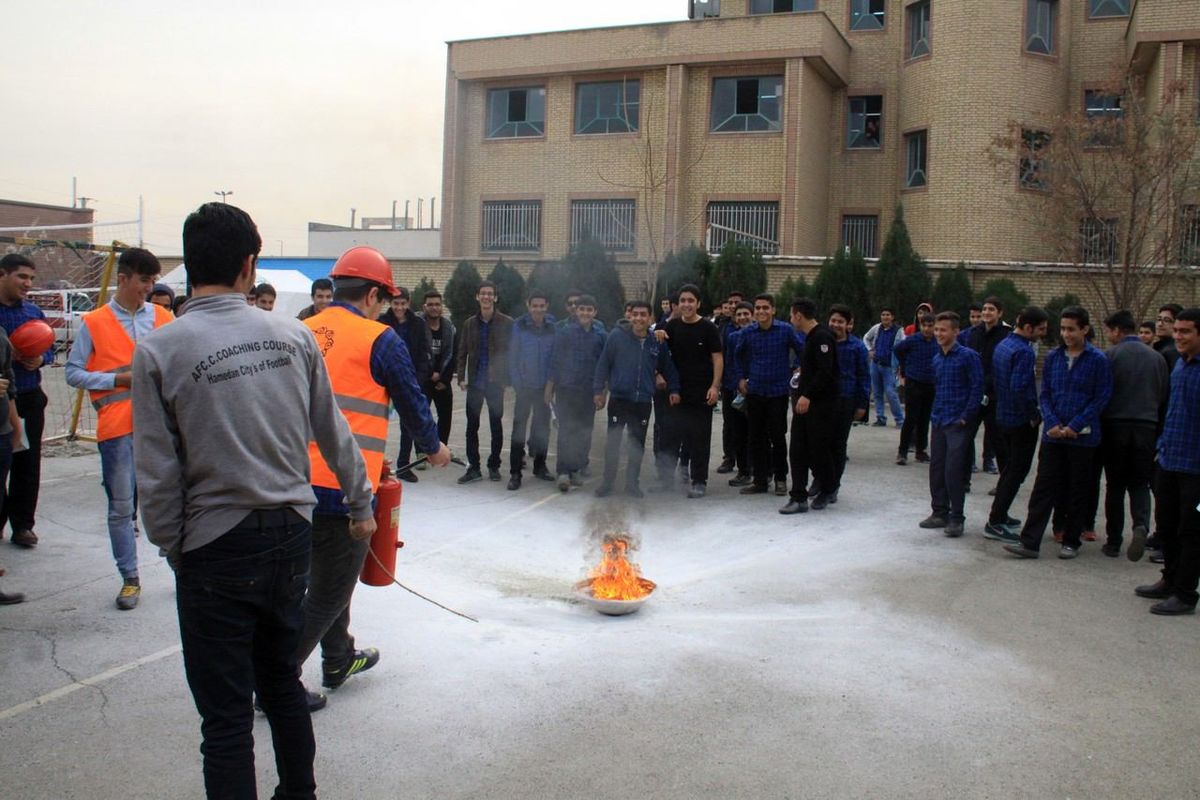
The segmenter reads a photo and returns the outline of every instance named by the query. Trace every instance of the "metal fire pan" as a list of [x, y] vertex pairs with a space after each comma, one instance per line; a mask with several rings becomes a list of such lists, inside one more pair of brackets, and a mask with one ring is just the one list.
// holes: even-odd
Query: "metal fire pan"
[[643, 597], [632, 600], [602, 599], [594, 597], [591, 588], [592, 579], [585, 579], [575, 584], [575, 593], [587, 604], [599, 613], [610, 616], [621, 616], [634, 613], [648, 600], [656, 587], [656, 583], [642, 577], [639, 582], [650, 591]]

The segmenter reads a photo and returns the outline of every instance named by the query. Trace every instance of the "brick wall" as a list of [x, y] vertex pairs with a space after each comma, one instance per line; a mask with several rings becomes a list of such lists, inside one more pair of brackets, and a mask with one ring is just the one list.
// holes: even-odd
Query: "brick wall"
[[[0, 228], [25, 228], [21, 233], [0, 233], [0, 237], [45, 239], [93, 242], [92, 231], [88, 229], [53, 231], [40, 230], [38, 226], [88, 224], [94, 223], [94, 209], [73, 208], [15, 201], [0, 200]], [[91, 285], [93, 275], [98, 273], [94, 266], [97, 256], [93, 253], [82, 253], [61, 247], [47, 246], [34, 247], [0, 241], [0, 256], [12, 252], [22, 252], [29, 255], [37, 266], [36, 286], [43, 287], [66, 279], [77, 285]]]

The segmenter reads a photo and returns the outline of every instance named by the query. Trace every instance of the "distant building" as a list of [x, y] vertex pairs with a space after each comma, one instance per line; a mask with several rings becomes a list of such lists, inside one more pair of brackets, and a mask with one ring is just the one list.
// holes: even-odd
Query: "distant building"
[[312, 222], [308, 224], [308, 257], [313, 258], [336, 258], [349, 248], [360, 245], [372, 246], [389, 258], [433, 258], [439, 255], [441, 233], [439, 229], [411, 229], [407, 227], [412, 220], [397, 219], [397, 229], [390, 228], [391, 218], [385, 219], [390, 227], [382, 227], [385, 218], [363, 218], [363, 228], [355, 228]]
[[74, 286], [92, 286], [99, 277], [99, 264], [92, 264], [97, 260], [88, 253], [81, 262], [80, 251], [62, 247], [35, 244], [28, 240], [63, 240], [93, 244], [93, 230], [89, 228], [49, 228], [45, 226], [90, 225], [94, 223], [94, 209], [69, 207], [20, 201], [0, 199], [0, 230], [0, 255], [12, 252], [27, 253], [38, 266], [37, 287], [58, 287], [65, 283]]

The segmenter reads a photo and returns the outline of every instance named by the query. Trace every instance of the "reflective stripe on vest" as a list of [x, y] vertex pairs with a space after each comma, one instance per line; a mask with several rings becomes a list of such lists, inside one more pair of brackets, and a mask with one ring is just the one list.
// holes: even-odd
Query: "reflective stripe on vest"
[[[100, 308], [84, 315], [83, 320], [94, 347], [84, 369], [90, 372], [116, 375], [130, 373], [135, 344], [109, 303]], [[121, 386], [108, 390], [89, 390], [89, 397], [97, 415], [97, 442], [131, 434], [133, 430], [133, 417], [130, 388]], [[161, 306], [151, 305], [155, 316], [154, 327], [158, 328], [175, 318]]]
[[[326, 366], [338, 407], [347, 421], [364, 458], [373, 491], [378, 490], [387, 438], [390, 403], [386, 388], [376, 383], [371, 375], [370, 359], [372, 347], [377, 338], [388, 330], [386, 325], [367, 319], [341, 307], [334, 306], [302, 322], [313, 331]], [[320, 453], [315, 443], [310, 441], [309, 450], [313, 484], [326, 488], [340, 488], [340, 481]]]

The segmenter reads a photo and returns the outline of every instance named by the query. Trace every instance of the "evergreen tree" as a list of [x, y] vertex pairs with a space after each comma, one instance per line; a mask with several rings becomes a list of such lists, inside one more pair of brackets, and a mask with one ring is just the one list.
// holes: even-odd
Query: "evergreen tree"
[[889, 230], [881, 255], [875, 266], [871, 281], [871, 294], [872, 306], [875, 310], [891, 306], [899, 320], [906, 319], [921, 302], [929, 302], [932, 290], [932, 283], [925, 262], [914, 249], [903, 216], [903, 206], [897, 206], [895, 217]]
[[431, 291], [436, 291], [436, 284], [430, 280], [427, 276], [423, 276], [418, 284], [411, 290], [411, 307], [416, 311], [421, 310], [426, 292]]
[[828, 315], [829, 307], [834, 304], [846, 304], [853, 310], [855, 321], [873, 319], [868, 288], [869, 284], [869, 273], [864, 257], [855, 247], [848, 252], [840, 247], [833, 257], [826, 259], [812, 287], [812, 298], [817, 304], [823, 319]]
[[524, 313], [525, 281], [518, 271], [500, 259], [486, 278], [497, 285], [497, 307], [500, 312], [515, 318]]
[[713, 262], [708, 252], [692, 243], [677, 253], [673, 251], [665, 258], [658, 274], [658, 283], [653, 300], [656, 308], [661, 300], [677, 290], [680, 286], [690, 283], [697, 285], [703, 294], [713, 268]]
[[973, 299], [969, 276], [963, 263], [959, 262], [957, 266], [952, 269], [941, 271], [933, 288], [932, 302], [936, 312], [952, 311], [960, 315], [963, 320], [968, 319], [968, 308]]
[[1081, 304], [1081, 299], [1073, 293], [1065, 293], [1065, 294], [1053, 297], [1046, 302], [1044, 309], [1049, 316], [1047, 334], [1043, 341], [1047, 347], [1055, 347], [1062, 343], [1059, 329], [1062, 310], [1068, 306]]
[[565, 313], [565, 300], [567, 292], [574, 287], [570, 283], [570, 277], [566, 266], [558, 262], [548, 261], [541, 261], [536, 263], [527, 281], [529, 289], [540, 289], [548, 295], [549, 307], [549, 313], [557, 319], [562, 319]]
[[610, 326], [623, 316], [625, 297], [624, 290], [612, 256], [601, 243], [586, 238], [575, 246], [564, 261], [571, 287], [594, 297], [597, 303], [597, 317], [606, 324]]
[[790, 320], [790, 308], [793, 301], [802, 297], [812, 297], [813, 293], [812, 288], [805, 278], [801, 276], [789, 276], [781, 285], [774, 295], [774, 302], [776, 310], [776, 317], [785, 321]]
[[982, 302], [987, 297], [994, 296], [1000, 299], [1003, 305], [1002, 318], [1010, 324], [1014, 322], [1021, 309], [1030, 304], [1028, 296], [1018, 288], [1012, 280], [1007, 278], [995, 278], [987, 282], [976, 299]]
[[478, 271], [471, 262], [463, 260], [458, 263], [446, 285], [444, 295], [445, 306], [449, 311], [453, 322], [458, 326], [469, 317], [478, 312], [478, 305], [475, 298], [482, 279]]
[[725, 300], [732, 291], [740, 291], [747, 297], [752, 297], [766, 289], [766, 268], [761, 255], [748, 244], [731, 238], [725, 242], [702, 289], [707, 296], [707, 309]]

